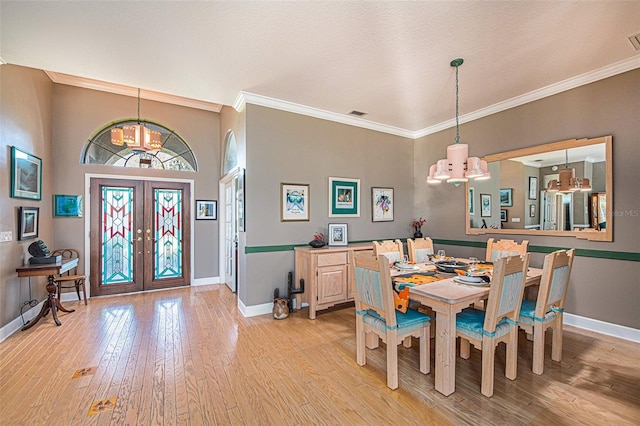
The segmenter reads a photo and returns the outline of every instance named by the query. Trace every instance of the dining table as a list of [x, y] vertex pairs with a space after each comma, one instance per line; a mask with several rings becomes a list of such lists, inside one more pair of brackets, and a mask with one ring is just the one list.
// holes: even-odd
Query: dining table
[[[411, 280], [411, 276], [415, 277], [410, 285], [409, 299], [417, 302], [432, 309], [435, 314], [435, 389], [447, 397], [455, 391], [456, 359], [456, 315], [465, 308], [487, 299], [489, 295], [490, 287], [489, 283], [483, 285], [459, 283], [453, 279], [459, 274], [439, 272], [433, 262], [415, 264], [412, 269], [391, 267], [391, 276], [397, 286], [399, 278], [410, 278], [400, 280], [406, 282]], [[542, 269], [529, 267], [525, 282], [525, 287], [539, 285], [542, 274]], [[486, 272], [491, 273], [490, 264], [485, 264]], [[468, 264], [469, 259], [455, 259]]]

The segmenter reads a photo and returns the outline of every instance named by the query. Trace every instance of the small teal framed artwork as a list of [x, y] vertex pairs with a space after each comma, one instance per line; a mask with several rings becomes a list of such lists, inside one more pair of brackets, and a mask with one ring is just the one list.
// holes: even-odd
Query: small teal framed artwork
[[82, 195], [72, 195], [54, 194], [53, 211], [53, 217], [82, 217]]

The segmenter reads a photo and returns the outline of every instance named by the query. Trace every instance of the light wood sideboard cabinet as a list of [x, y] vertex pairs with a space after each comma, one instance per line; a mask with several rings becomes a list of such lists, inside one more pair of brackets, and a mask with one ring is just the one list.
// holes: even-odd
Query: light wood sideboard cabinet
[[309, 305], [309, 319], [315, 319], [317, 310], [327, 309], [333, 305], [354, 300], [355, 286], [354, 279], [351, 275], [349, 265], [353, 260], [353, 251], [372, 250], [371, 242], [370, 243], [352, 244], [346, 246], [314, 248], [310, 247], [295, 247], [295, 285], [300, 286], [300, 280], [304, 278], [305, 292], [300, 296], [298, 306], [305, 302]]

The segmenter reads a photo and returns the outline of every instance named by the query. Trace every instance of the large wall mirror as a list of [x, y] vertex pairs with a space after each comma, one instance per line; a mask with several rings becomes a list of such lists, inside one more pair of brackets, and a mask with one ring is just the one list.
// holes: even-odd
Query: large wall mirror
[[467, 234], [478, 235], [487, 233], [496, 234], [569, 236], [596, 241], [613, 241], [613, 215], [609, 214], [613, 207], [612, 158], [612, 136], [604, 136], [591, 139], [573, 139], [485, 156], [492, 177], [486, 181], [470, 180], [467, 184]]

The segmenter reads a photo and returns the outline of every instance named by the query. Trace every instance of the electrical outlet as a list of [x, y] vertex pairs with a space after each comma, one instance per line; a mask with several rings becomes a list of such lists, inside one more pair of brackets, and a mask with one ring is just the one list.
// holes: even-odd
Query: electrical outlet
[[8, 242], [12, 241], [13, 237], [12, 236], [12, 231], [3, 231], [5, 232], [0, 232], [0, 242]]

